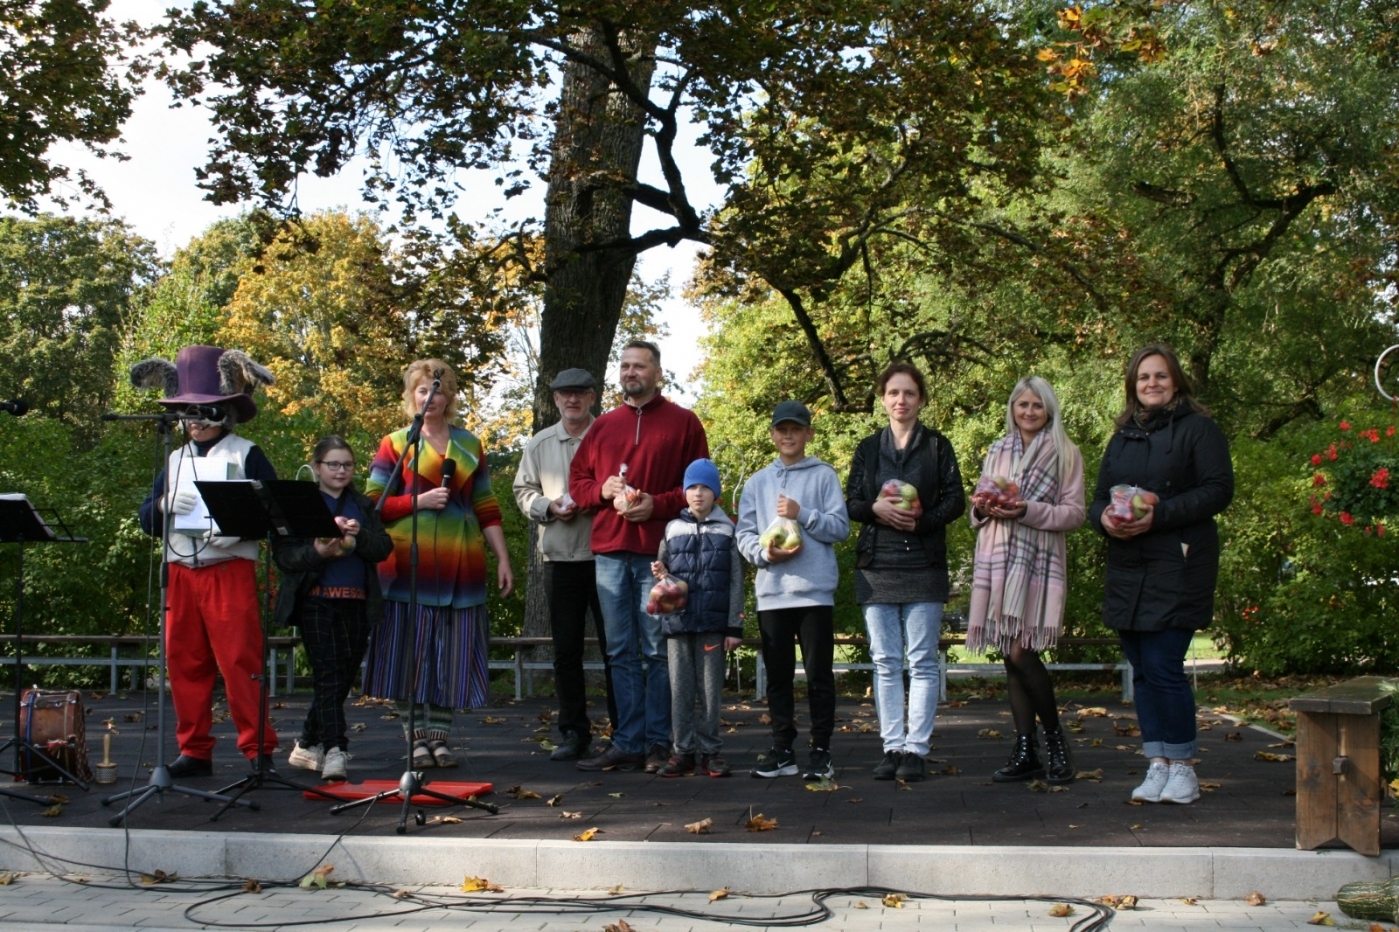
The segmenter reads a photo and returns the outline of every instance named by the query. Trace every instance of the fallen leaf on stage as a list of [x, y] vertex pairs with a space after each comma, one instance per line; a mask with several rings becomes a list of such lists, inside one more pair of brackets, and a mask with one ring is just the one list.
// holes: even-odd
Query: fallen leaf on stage
[[575, 819], [582, 819], [582, 812], [561, 811], [559, 818], [568, 820]]
[[1251, 892], [1244, 898], [1246, 903], [1251, 906], [1259, 906], [1266, 905], [1267, 901], [1266, 897], [1260, 892], [1255, 890]]
[[883, 897], [882, 902], [884, 906], [894, 908], [902, 909], [906, 897], [900, 893], [888, 893]]
[[778, 822], [776, 818], [767, 819], [760, 813], [748, 820], [745, 824], [745, 828], [751, 832], [767, 831], [776, 830], [778, 827]]
[[573, 837], [575, 841], [586, 842], [591, 840], [601, 831], [597, 827], [593, 827]]
[[706, 818], [699, 821], [687, 824], [684, 826], [688, 833], [698, 834], [709, 833], [711, 827], [713, 823], [712, 818]]
[[1051, 907], [1048, 914], [1053, 917], [1066, 917], [1074, 914], [1073, 907], [1068, 904], [1060, 903]]
[[714, 891], [709, 894], [709, 901], [714, 902], [728, 897], [730, 893], [730, 889], [727, 887]]

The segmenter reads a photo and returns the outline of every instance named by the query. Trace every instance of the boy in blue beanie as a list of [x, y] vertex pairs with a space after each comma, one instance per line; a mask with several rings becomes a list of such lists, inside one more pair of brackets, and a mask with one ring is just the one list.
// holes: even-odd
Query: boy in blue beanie
[[718, 467], [709, 459], [697, 459], [686, 468], [683, 483], [687, 507], [667, 525], [652, 572], [659, 581], [669, 574], [689, 587], [684, 608], [662, 615], [662, 632], [666, 639], [671, 690], [673, 755], [658, 773], [665, 778], [697, 773], [713, 777], [728, 777], [731, 770], [720, 754], [719, 721], [726, 652], [736, 648], [742, 636], [741, 614], [744, 598], [743, 564], [736, 545], [734, 523], [716, 503], [722, 491]]

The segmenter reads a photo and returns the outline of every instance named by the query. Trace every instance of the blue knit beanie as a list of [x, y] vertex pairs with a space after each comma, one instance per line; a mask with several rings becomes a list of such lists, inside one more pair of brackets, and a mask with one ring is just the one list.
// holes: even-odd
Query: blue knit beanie
[[716, 498], [721, 497], [721, 479], [719, 470], [715, 463], [708, 459], [697, 459], [688, 466], [685, 472], [683, 480], [683, 489], [687, 490], [694, 485], [703, 485], [712, 490]]

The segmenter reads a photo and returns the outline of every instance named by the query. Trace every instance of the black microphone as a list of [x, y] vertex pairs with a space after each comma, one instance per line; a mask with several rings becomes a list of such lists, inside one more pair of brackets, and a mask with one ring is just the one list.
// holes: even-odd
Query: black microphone
[[21, 399], [16, 399], [10, 401], [0, 402], [0, 408], [17, 417], [22, 416], [28, 412], [29, 406], [27, 402]]
[[454, 459], [448, 458], [443, 461], [441, 472], [441, 487], [446, 488], [455, 472], [456, 467], [456, 463]]

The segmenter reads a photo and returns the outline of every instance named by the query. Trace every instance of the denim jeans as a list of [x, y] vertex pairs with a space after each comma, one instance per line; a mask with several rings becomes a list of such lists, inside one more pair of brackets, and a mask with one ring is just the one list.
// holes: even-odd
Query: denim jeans
[[1149, 759], [1158, 757], [1170, 760], [1187, 760], [1198, 757], [1195, 696], [1183, 664], [1195, 632], [1187, 630], [1167, 629], [1153, 632], [1118, 631], [1125, 657], [1132, 666], [1135, 703], [1145, 757]]
[[648, 615], [644, 608], [650, 588], [655, 581], [650, 569], [655, 555], [628, 553], [597, 554], [595, 559], [598, 596], [602, 611], [617, 714], [613, 727], [612, 745], [627, 754], [642, 754], [654, 745], [669, 747], [671, 743], [671, 696], [666, 654], [660, 618]]
[[[924, 602], [903, 604], [866, 604], [862, 606], [874, 667], [874, 696], [884, 751], [901, 751], [926, 756], [929, 751], [939, 693], [938, 647], [944, 603]], [[903, 668], [906, 653], [909, 668], [908, 713], [905, 727]]]

